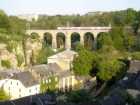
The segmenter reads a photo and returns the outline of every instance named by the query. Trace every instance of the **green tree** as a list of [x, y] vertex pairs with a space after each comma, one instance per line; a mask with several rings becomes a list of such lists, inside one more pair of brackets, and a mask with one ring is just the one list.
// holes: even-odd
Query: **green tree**
[[39, 52], [36, 58], [36, 63], [39, 64], [47, 64], [47, 58], [55, 53], [53, 51], [51, 48], [47, 47], [44, 48], [42, 48]]
[[53, 76], [51, 76], [48, 78], [47, 87], [48, 91], [53, 92], [55, 92], [57, 88], [56, 85], [57, 87], [58, 81], [57, 77]]
[[113, 42], [110, 35], [107, 33], [102, 33], [98, 36], [97, 41], [97, 48], [99, 49], [103, 47], [104, 46], [108, 46], [106, 45], [113, 46]]
[[45, 80], [41, 80], [40, 85], [40, 91], [41, 93], [45, 93], [47, 90], [47, 84]]
[[125, 49], [124, 45], [124, 41], [123, 37], [124, 37], [123, 31], [123, 27], [115, 27], [111, 30], [110, 34], [112, 38], [114, 47], [119, 50], [124, 50]]
[[50, 92], [55, 92], [57, 88], [58, 80], [56, 80], [56, 77], [52, 75], [53, 76], [49, 76], [47, 79], [47, 81], [45, 80], [41, 80], [40, 85], [40, 91], [41, 93]]
[[74, 103], [80, 105], [81, 104], [85, 104], [92, 103], [92, 99], [94, 99], [92, 97], [87, 91], [83, 90], [76, 90], [78, 91], [73, 91], [67, 94], [67, 102]]
[[132, 27], [134, 31], [134, 32], [137, 36], [138, 32], [138, 31], [140, 27], [140, 11], [138, 11], [135, 19], [132, 25]]
[[11, 62], [8, 60], [1, 60], [1, 63], [2, 67], [11, 68]]
[[76, 49], [77, 52], [78, 50], [78, 56], [76, 57], [75, 58], [73, 62], [73, 70], [76, 75], [89, 75], [90, 71], [91, 70], [92, 70], [93, 57], [93, 53], [85, 49], [83, 46], [79, 45], [78, 45]]
[[11, 99], [10, 98], [2, 88], [0, 88], [0, 101], [3, 101]]
[[124, 63], [114, 59], [115, 60], [104, 60], [99, 63], [98, 67], [99, 71], [97, 75], [98, 75], [100, 79], [104, 81], [108, 81], [112, 79], [112, 77], [115, 77], [118, 72], [120, 72], [125, 65]]

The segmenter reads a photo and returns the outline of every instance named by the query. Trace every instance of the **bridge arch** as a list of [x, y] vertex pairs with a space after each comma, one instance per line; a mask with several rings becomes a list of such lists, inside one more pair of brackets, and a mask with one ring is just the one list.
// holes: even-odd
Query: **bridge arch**
[[57, 48], [61, 48], [59, 49], [64, 48], [65, 48], [65, 44], [66, 38], [64, 33], [63, 32], [59, 32], [57, 33], [56, 34], [56, 38], [57, 44]]
[[94, 36], [92, 32], [86, 32], [84, 35], [84, 47], [90, 50], [93, 50], [94, 44]]
[[97, 49], [103, 48], [101, 47], [104, 45], [111, 45], [112, 44], [112, 40], [108, 32], [100, 32], [99, 34], [98, 32], [97, 39]]
[[51, 33], [47, 32], [46, 31], [43, 35], [43, 42], [44, 46], [52, 47], [52, 40], [53, 38]]
[[76, 32], [73, 32], [71, 35], [71, 49], [75, 49], [78, 43], [80, 43], [80, 36], [81, 38], [80, 33]]

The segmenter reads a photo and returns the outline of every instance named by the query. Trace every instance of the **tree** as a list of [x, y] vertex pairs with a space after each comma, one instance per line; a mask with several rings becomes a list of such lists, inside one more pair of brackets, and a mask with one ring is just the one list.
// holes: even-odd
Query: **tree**
[[4, 101], [10, 99], [10, 98], [2, 88], [0, 88], [0, 101]]
[[81, 104], [79, 105], [83, 104], [92, 103], [92, 97], [87, 91], [83, 90], [76, 90], [78, 91], [73, 91], [67, 94], [67, 102], [78, 104]]
[[8, 16], [6, 15], [4, 11], [0, 10], [0, 29], [4, 29], [4, 30], [8, 31], [10, 27], [10, 24]]
[[93, 57], [93, 53], [85, 49], [83, 46], [79, 45], [78, 45], [76, 49], [77, 52], [78, 50], [78, 57], [75, 57], [73, 63], [73, 70], [76, 75], [89, 75], [90, 71], [91, 70], [92, 70]]
[[11, 68], [11, 62], [8, 60], [1, 60], [1, 63], [2, 67]]
[[98, 67], [99, 71], [97, 75], [98, 75], [100, 79], [104, 81], [108, 81], [112, 79], [112, 77], [115, 77], [118, 72], [120, 72], [125, 65], [124, 63], [119, 61], [115, 59], [113, 60], [104, 60], [99, 63]]
[[134, 32], [137, 36], [138, 32], [138, 31], [140, 27], [140, 11], [138, 11], [135, 19], [132, 25], [132, 27], [134, 31]]
[[36, 63], [39, 64], [47, 64], [47, 58], [55, 53], [53, 51], [51, 48], [47, 47], [44, 48], [42, 48], [39, 52], [36, 58]]
[[46, 85], [47, 85], [47, 87], [48, 91], [53, 92], [55, 92], [57, 88], [56, 85], [57, 87], [58, 82], [58, 78], [54, 76], [50, 76], [48, 79], [48, 81]]
[[56, 80], [56, 77], [52, 75], [48, 77], [46, 82], [46, 80], [41, 80], [40, 85], [40, 91], [41, 93], [50, 92], [55, 92], [57, 88], [58, 80]]
[[123, 31], [123, 27], [113, 27], [113, 28], [110, 33], [111, 37], [113, 41], [113, 45], [116, 49], [124, 51], [123, 50], [125, 49], [124, 45], [124, 41], [123, 37], [124, 37]]
[[45, 93], [47, 90], [47, 84], [45, 80], [41, 80], [40, 85], [40, 91], [41, 93]]
[[113, 42], [110, 35], [107, 33], [100, 33], [100, 34], [97, 39], [97, 48], [99, 49], [103, 47], [104, 46], [108, 46], [106, 45], [113, 46]]

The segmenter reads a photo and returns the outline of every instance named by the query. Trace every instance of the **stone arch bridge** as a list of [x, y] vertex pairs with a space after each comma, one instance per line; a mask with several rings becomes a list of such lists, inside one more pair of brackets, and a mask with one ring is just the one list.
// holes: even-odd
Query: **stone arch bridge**
[[73, 33], [78, 33], [80, 37], [80, 43], [83, 44], [84, 44], [84, 37], [86, 33], [91, 33], [94, 39], [94, 44], [96, 47], [96, 41], [97, 37], [100, 33], [105, 32], [105, 33], [110, 31], [111, 29], [111, 27], [58, 27], [57, 29], [53, 30], [28, 30], [25, 32], [29, 35], [31, 35], [33, 33], [37, 33], [40, 37], [41, 41], [44, 37], [45, 32], [46, 33], [50, 33], [52, 37], [52, 48], [55, 49], [57, 48], [57, 34], [59, 33], [63, 33], [65, 37], [65, 48], [67, 49], [71, 49], [71, 37]]

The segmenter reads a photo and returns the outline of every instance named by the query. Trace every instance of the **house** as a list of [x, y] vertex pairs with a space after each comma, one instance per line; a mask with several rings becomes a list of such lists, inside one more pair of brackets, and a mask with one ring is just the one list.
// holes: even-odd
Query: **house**
[[37, 94], [40, 92], [40, 86], [37, 80], [33, 77], [31, 73], [27, 71], [28, 72], [21, 72], [10, 74], [12, 75], [8, 77], [4, 79], [4, 78], [0, 80], [1, 84], [1, 87], [0, 88], [3, 88], [6, 93], [12, 98], [10, 99], [15, 99], [23, 97], [32, 95]]
[[56, 105], [56, 95], [55, 94], [45, 93], [46, 94], [41, 94], [33, 95], [25, 97], [23, 97], [19, 99], [7, 101], [0, 102], [0, 105]]
[[48, 57], [48, 65], [50, 63], [54, 63], [58, 64], [61, 68], [63, 70], [70, 70], [72, 65], [72, 62], [74, 58], [77, 54], [77, 53], [71, 50], [66, 50], [64, 51], [59, 53], [52, 56]]
[[50, 76], [54, 76], [56, 80], [58, 83], [57, 82], [57, 87], [55, 88], [59, 88], [57, 89], [64, 91], [68, 91], [74, 88], [74, 87], [77, 83], [77, 80], [74, 75], [70, 70], [62, 70], [60, 66], [56, 63], [50, 63], [46, 65], [45, 64], [41, 65], [37, 65], [32, 67], [31, 70], [31, 71], [35, 78], [37, 78], [41, 81], [42, 80], [46, 80], [44, 81], [49, 82], [49, 78]]

